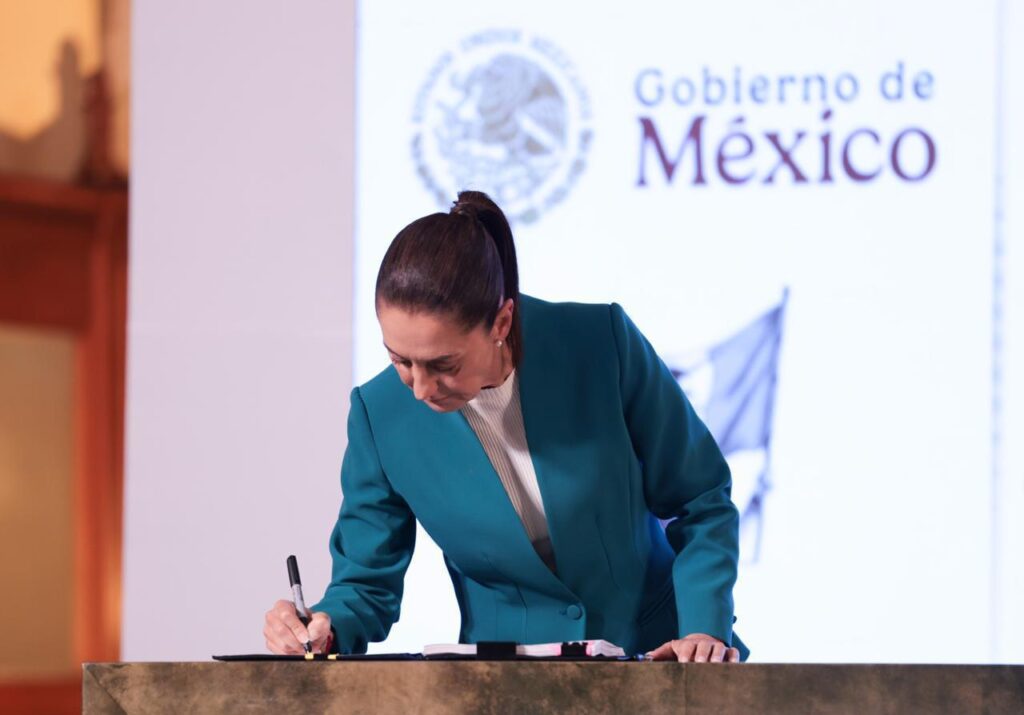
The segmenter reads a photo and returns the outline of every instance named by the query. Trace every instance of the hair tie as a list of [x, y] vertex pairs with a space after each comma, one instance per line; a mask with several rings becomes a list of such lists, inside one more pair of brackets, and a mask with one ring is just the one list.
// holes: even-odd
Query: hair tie
[[457, 215], [462, 215], [470, 217], [474, 219], [478, 219], [476, 207], [471, 204], [455, 201], [451, 210], [450, 213]]

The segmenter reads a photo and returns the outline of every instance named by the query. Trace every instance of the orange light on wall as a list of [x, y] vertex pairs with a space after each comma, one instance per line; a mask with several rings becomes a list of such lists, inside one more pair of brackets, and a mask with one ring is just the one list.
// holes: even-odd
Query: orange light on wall
[[[99, 70], [101, 59], [101, 0], [33, 0], [29, 2], [14, 1], [0, 4], [0, 131], [18, 139], [27, 139], [55, 122], [61, 111], [61, 89], [58, 80], [62, 62], [71, 62], [81, 78]], [[65, 56], [61, 47], [67, 47], [72, 56]]]

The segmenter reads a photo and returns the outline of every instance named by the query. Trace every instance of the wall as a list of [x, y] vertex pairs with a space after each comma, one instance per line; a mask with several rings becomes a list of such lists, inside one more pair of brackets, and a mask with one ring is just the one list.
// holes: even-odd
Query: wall
[[262, 616], [275, 600], [289, 596], [285, 558], [297, 554], [310, 597], [324, 589], [328, 576], [327, 538], [339, 504], [338, 472], [344, 447], [351, 370], [352, 154], [354, 11], [352, 2], [295, 3], [265, 0], [244, 3], [164, 2], [149, 0], [133, 6], [132, 181], [128, 355], [123, 659], [205, 659], [214, 653], [262, 651]]

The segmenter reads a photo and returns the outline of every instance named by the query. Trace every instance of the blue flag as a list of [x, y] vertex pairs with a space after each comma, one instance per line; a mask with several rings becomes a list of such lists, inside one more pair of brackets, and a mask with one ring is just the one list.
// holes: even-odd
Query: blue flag
[[[761, 450], [763, 454], [752, 488], [738, 506], [741, 511], [741, 534], [754, 534], [752, 560], [759, 559], [764, 515], [764, 502], [770, 487], [770, 453], [773, 409], [777, 383], [777, 374], [783, 319], [788, 295], [787, 291], [778, 305], [764, 313], [735, 334], [710, 348], [702, 359], [685, 367], [670, 367], [715, 439], [725, 458], [751, 450]], [[704, 395], [694, 394], [693, 378], [704, 377]]]

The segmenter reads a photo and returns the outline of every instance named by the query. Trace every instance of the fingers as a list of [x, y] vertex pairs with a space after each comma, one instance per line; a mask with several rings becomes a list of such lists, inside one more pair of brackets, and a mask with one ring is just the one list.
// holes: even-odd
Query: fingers
[[697, 641], [690, 660], [694, 662], [708, 662], [715, 644], [715, 641], [707, 640]]
[[648, 658], [659, 661], [670, 660], [681, 662], [740, 662], [739, 651], [710, 636], [689, 636], [685, 638], [670, 641], [647, 654]]
[[675, 641], [669, 641], [650, 652], [646, 655], [652, 660], [659, 661], [676, 659], [676, 654], [673, 647]]
[[681, 639], [672, 642], [675, 655], [678, 662], [692, 662], [698, 643], [697, 641], [690, 639]]
[[329, 642], [331, 635], [331, 620], [329, 614], [322, 612], [317, 612], [312, 614], [312, 618], [307, 628], [311, 642], [313, 652], [318, 653], [323, 653], [327, 651]]
[[723, 662], [728, 649], [724, 643], [718, 642], [714, 643], [709, 658], [709, 662]]
[[263, 632], [265, 639], [266, 647], [273, 653], [280, 655], [295, 655], [304, 653], [304, 648], [295, 637], [293, 633], [279, 622], [267, 621], [264, 626]]
[[298, 643], [303, 644], [310, 641], [310, 637], [307, 628], [299, 618], [296, 612], [294, 603], [286, 600], [281, 600], [275, 604], [282, 623], [290, 630]]
[[297, 617], [294, 605], [291, 601], [279, 600], [274, 605], [265, 615], [264, 635], [268, 649], [277, 654], [301, 654], [305, 652], [303, 644], [310, 639], [306, 628]]

